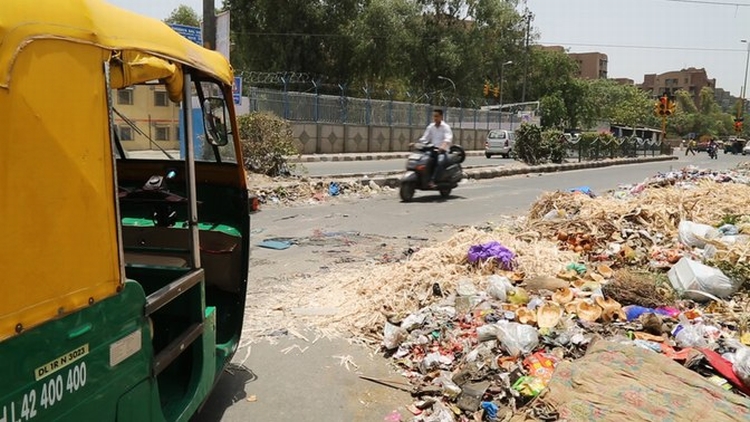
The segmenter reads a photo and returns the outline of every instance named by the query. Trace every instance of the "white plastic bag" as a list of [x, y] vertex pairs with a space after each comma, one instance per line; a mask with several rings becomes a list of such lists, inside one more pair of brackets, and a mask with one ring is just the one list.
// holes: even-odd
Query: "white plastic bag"
[[[728, 277], [720, 270], [683, 257], [680, 261], [671, 268], [668, 273], [668, 277], [674, 289], [679, 293], [689, 290], [704, 292], [720, 298], [725, 298], [734, 294], [738, 289], [741, 284], [732, 280]], [[682, 296], [695, 301], [704, 302], [710, 299], [706, 296], [695, 293], [687, 292]]]
[[447, 371], [441, 371], [439, 377], [435, 379], [434, 383], [441, 386], [443, 394], [447, 397], [452, 398], [456, 398], [461, 394], [462, 390], [458, 385], [453, 382], [451, 373]]
[[738, 347], [736, 352], [734, 358], [733, 370], [735, 374], [746, 386], [750, 386], [750, 348], [744, 347]]
[[680, 324], [675, 329], [673, 333], [677, 345], [682, 348], [695, 347], [703, 348], [708, 346], [708, 342], [703, 334], [703, 325], [700, 323], [694, 325], [690, 323], [683, 313], [679, 317]]
[[690, 247], [703, 248], [706, 244], [706, 240], [709, 240], [718, 238], [722, 235], [717, 229], [708, 225], [695, 223], [690, 221], [680, 221], [678, 228], [680, 242]]
[[513, 285], [508, 278], [496, 275], [491, 275], [488, 280], [488, 286], [487, 293], [492, 297], [504, 303], [507, 299], [507, 292], [513, 289]]
[[402, 321], [401, 326], [406, 331], [410, 332], [417, 328], [421, 327], [424, 323], [426, 319], [426, 314], [422, 313], [417, 314], [411, 314], [406, 318]]
[[501, 321], [496, 324], [498, 328], [498, 339], [501, 343], [503, 347], [510, 355], [515, 356], [531, 353], [538, 345], [538, 333], [536, 329], [529, 325], [512, 322]]
[[383, 343], [386, 349], [390, 350], [398, 348], [401, 344], [408, 336], [408, 332], [402, 328], [398, 326], [386, 322], [384, 329], [384, 338]]

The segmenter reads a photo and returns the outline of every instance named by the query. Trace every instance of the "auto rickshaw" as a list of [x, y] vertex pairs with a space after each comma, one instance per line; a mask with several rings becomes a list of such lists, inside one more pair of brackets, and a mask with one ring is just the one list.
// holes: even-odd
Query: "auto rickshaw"
[[[185, 39], [160, 22], [115, 7], [98, 0], [3, 0], [0, 4], [0, 272], [0, 422], [41, 421], [186, 421], [200, 408], [238, 347], [242, 328], [247, 282], [251, 214], [258, 203], [248, 194], [231, 91], [232, 71], [226, 59]], [[115, 100], [118, 93], [140, 85], [163, 90], [172, 102], [181, 104], [180, 157], [167, 153], [157, 159], [136, 158], [124, 147], [123, 130], [115, 126], [116, 118], [147, 134], [142, 123], [128, 117]], [[202, 134], [193, 130], [195, 116], [203, 122]]]

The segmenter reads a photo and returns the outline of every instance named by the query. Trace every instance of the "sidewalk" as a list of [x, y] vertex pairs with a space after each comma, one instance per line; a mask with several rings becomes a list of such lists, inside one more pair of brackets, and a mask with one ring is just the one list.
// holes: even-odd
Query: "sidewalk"
[[[389, 160], [396, 159], [406, 159], [412, 152], [387, 152], [385, 153], [358, 153], [336, 154], [322, 154], [302, 155], [298, 157], [289, 157], [289, 163], [302, 163], [325, 162], [358, 161]], [[484, 150], [477, 151], [466, 151], [467, 157], [476, 157], [484, 155]]]

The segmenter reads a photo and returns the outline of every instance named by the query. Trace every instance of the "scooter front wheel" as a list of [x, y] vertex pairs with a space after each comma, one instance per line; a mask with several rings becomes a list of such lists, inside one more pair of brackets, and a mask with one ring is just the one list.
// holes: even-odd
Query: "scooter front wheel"
[[403, 202], [409, 202], [413, 199], [415, 192], [415, 184], [412, 182], [405, 182], [400, 184], [400, 197]]

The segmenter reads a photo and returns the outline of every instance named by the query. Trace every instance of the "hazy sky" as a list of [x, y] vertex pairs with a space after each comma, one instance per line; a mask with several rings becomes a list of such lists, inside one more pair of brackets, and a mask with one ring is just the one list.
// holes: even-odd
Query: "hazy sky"
[[[528, 6], [535, 16], [533, 24], [541, 34], [541, 44], [567, 46], [574, 52], [598, 51], [609, 55], [608, 71], [610, 77], [627, 77], [641, 83], [645, 73], [659, 73], [689, 67], [705, 67], [710, 77], [717, 79], [717, 86], [738, 94], [743, 83], [747, 46], [739, 41], [750, 37], [750, 0], [528, 0]], [[185, 4], [200, 12], [203, 0], [108, 0], [112, 3], [143, 14], [162, 19], [180, 4]], [[734, 5], [708, 4], [703, 3], [718, 3]]]

